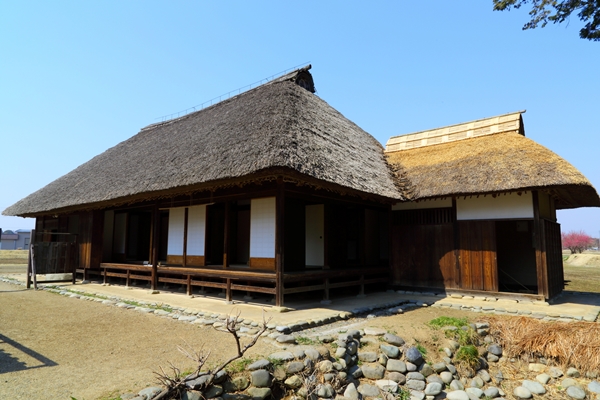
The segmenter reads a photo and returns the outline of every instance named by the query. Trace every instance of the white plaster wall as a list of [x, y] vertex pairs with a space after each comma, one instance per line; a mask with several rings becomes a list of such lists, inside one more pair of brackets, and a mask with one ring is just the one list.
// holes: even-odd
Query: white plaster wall
[[193, 206], [188, 208], [188, 222], [187, 245], [187, 255], [200, 256], [204, 256], [205, 244], [206, 220], [206, 205], [200, 205], [198, 206]]
[[265, 258], [275, 258], [275, 236], [276, 204], [275, 197], [268, 197], [270, 198], [251, 199], [250, 220], [250, 257]]
[[519, 195], [515, 193], [497, 195], [495, 198], [490, 195], [477, 197], [457, 198], [456, 204], [457, 208], [457, 220], [503, 219], [526, 218], [533, 218], [533, 202], [531, 192], [526, 192]]
[[397, 203], [392, 206], [392, 210], [411, 210], [420, 209], [443, 208], [452, 207], [452, 198], [445, 198], [443, 199], [438, 199], [426, 200], [415, 202], [409, 202]]
[[167, 254], [172, 255], [183, 255], [184, 222], [185, 214], [185, 208], [173, 208], [169, 210], [169, 220], [168, 239], [168, 243]]
[[306, 265], [315, 266], [324, 266], [324, 204], [318, 204], [316, 205], [307, 205], [305, 208], [305, 259]]

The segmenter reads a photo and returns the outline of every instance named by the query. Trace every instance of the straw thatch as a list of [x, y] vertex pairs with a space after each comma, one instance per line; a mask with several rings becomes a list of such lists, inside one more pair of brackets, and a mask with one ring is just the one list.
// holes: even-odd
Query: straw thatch
[[144, 195], [144, 199], [151, 199], [168, 190], [174, 193], [209, 187], [213, 183], [222, 183], [232, 179], [240, 179], [273, 169], [327, 184], [342, 191], [347, 189], [390, 199], [402, 199], [392, 172], [386, 162], [381, 144], [375, 139], [311, 92], [312, 78], [305, 68], [210, 107], [174, 120], [152, 125], [141, 130], [138, 134], [108, 150], [5, 210], [4, 215], [34, 216], [67, 209], [89, 208]]
[[555, 363], [566, 367], [571, 366], [575, 367], [581, 372], [600, 371], [600, 325], [596, 323], [580, 322], [547, 322], [525, 317], [519, 318], [489, 318], [492, 333], [502, 346], [506, 357], [523, 357], [536, 359], [542, 357]]
[[412, 200], [458, 195], [473, 195], [535, 189], [545, 190], [553, 195], [558, 209], [592, 206], [600, 206], [600, 198], [590, 182], [572, 165], [551, 151], [518, 133], [506, 132], [412, 149], [386, 153], [390, 164], [400, 166], [414, 188]]

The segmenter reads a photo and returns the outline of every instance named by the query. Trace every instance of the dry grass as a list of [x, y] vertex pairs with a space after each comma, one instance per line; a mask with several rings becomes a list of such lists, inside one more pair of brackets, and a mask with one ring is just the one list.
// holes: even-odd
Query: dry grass
[[489, 321], [492, 327], [491, 331], [509, 357], [515, 357], [532, 358], [543, 357], [563, 367], [575, 367], [581, 372], [600, 371], [600, 324], [581, 322], [572, 323], [554, 322], [546, 322], [524, 317], [520, 318], [499, 318], [491, 317]]
[[600, 267], [576, 266], [564, 263], [564, 277], [567, 283], [564, 290], [572, 291], [600, 293]]
[[28, 250], [0, 250], [0, 264], [6, 264], [4, 265], [13, 264], [27, 264], [28, 254]]

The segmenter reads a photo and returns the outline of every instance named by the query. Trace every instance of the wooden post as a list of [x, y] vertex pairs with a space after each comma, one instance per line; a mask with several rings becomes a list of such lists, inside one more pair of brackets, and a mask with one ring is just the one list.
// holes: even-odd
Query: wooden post
[[232, 301], [232, 296], [231, 283], [231, 279], [229, 278], [227, 278], [226, 285], [226, 301], [229, 303], [233, 302]]
[[[34, 290], [37, 290], [37, 282], [36, 271], [35, 256], [35, 252], [33, 251], [31, 253], [31, 270], [34, 287]], [[32, 249], [33, 250], [33, 246]]]
[[[33, 247], [35, 240], [35, 230], [34, 228], [31, 232], [28, 260], [27, 270], [26, 281], [26, 287], [28, 290], [31, 286], [32, 261]], [[0, 229], [0, 233], [1, 235], [1, 231]]]
[[151, 235], [151, 255], [150, 259], [152, 271], [151, 278], [151, 290], [157, 290], [157, 286], [158, 278], [157, 274], [158, 254], [158, 246], [160, 225], [160, 214], [158, 206], [158, 202], [156, 202], [153, 208], [152, 216]]
[[230, 222], [230, 202], [225, 202], [224, 221], [224, 236], [223, 259], [223, 267], [228, 269], [229, 265], [229, 260], [228, 258], [229, 248]]
[[535, 250], [536, 267], [538, 291], [538, 294], [542, 295], [547, 299], [549, 294], [548, 287], [547, 267], [545, 254], [543, 228], [539, 213], [539, 197], [537, 191], [532, 191], [533, 210], [534, 214], [533, 229], [533, 242]]
[[285, 190], [283, 181], [280, 177], [277, 181], [276, 208], [276, 218], [275, 241], [275, 256], [276, 278], [276, 288], [275, 303], [278, 307], [283, 306], [284, 298], [283, 292], [284, 286], [284, 281], [283, 277], [284, 271], [284, 218]]

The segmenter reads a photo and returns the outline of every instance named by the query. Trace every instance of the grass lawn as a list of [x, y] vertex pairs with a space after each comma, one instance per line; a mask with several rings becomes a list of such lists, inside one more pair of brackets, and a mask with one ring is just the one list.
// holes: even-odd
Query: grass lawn
[[600, 268], [585, 266], [574, 266], [564, 263], [564, 277], [566, 282], [565, 290], [574, 291], [600, 293]]

